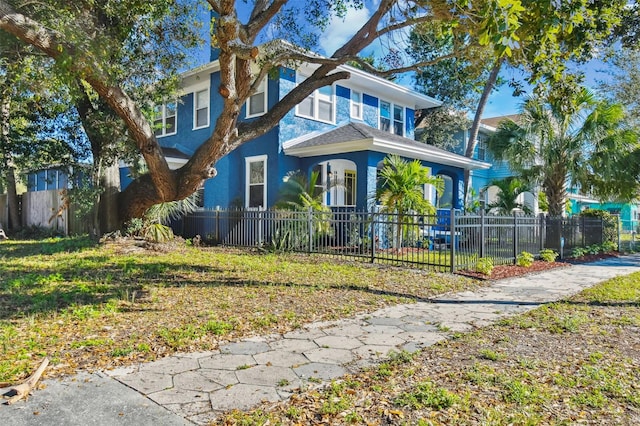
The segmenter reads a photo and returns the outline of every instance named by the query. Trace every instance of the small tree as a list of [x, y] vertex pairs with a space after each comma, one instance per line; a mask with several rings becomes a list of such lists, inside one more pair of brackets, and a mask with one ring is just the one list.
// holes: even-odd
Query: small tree
[[276, 204], [276, 208], [290, 210], [305, 211], [310, 208], [316, 211], [331, 211], [328, 207], [323, 204], [323, 195], [327, 191], [319, 186], [320, 175], [317, 171], [313, 171], [309, 178], [299, 170], [293, 172], [289, 172], [284, 178], [282, 187], [280, 188], [279, 199]]
[[425, 198], [424, 189], [425, 185], [433, 185], [439, 193], [443, 190], [443, 180], [429, 175], [429, 170], [421, 164], [420, 160], [407, 161], [396, 155], [392, 155], [384, 159], [384, 165], [380, 173], [375, 200], [381, 203], [383, 212], [397, 214], [398, 230], [396, 237], [396, 249], [401, 246], [405, 216], [410, 212], [415, 212], [421, 214], [435, 214], [436, 210], [432, 203]]
[[307, 211], [311, 210], [318, 213], [313, 216], [313, 226], [315, 236], [323, 236], [331, 234], [331, 223], [327, 219], [327, 215], [331, 213], [331, 209], [323, 203], [324, 195], [327, 190], [319, 186], [320, 175], [317, 171], [313, 171], [309, 178], [299, 170], [287, 173], [283, 180], [283, 184], [280, 190], [279, 199], [275, 207], [282, 210]]
[[493, 202], [487, 205], [488, 209], [494, 210], [501, 215], [508, 215], [515, 209], [521, 209], [527, 214], [531, 213], [530, 207], [522, 203], [518, 202], [518, 197], [525, 192], [529, 192], [530, 190], [529, 186], [516, 177], [509, 177], [504, 179], [491, 181], [487, 188], [491, 186], [495, 186], [499, 189], [496, 195], [497, 199]]

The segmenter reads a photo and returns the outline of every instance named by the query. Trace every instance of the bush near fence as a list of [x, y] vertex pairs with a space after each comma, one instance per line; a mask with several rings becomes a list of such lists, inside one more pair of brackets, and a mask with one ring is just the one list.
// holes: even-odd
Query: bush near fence
[[533, 217], [516, 214], [508, 216], [462, 214], [455, 210], [438, 210], [436, 215], [405, 214], [401, 216], [377, 211], [359, 211], [346, 207], [339, 207], [330, 212], [267, 210], [199, 210], [173, 224], [174, 232], [188, 239], [200, 234], [202, 241], [214, 245], [261, 248], [265, 250], [303, 252], [370, 262], [421, 267], [439, 271], [453, 271], [463, 269], [475, 269], [478, 259], [491, 258], [494, 264], [515, 263], [518, 254], [525, 251], [537, 257], [542, 249], [553, 249], [559, 253], [561, 259], [568, 256], [575, 247], [584, 247], [609, 241], [619, 242], [619, 225], [599, 218], [578, 217], [566, 218]]

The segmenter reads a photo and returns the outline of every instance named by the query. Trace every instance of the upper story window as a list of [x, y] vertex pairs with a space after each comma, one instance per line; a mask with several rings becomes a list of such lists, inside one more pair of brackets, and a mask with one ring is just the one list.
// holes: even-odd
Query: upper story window
[[154, 110], [155, 116], [154, 121], [155, 135], [159, 137], [176, 134], [177, 130], [177, 101], [171, 101], [173, 102], [168, 102], [161, 105], [157, 105]]
[[194, 93], [194, 129], [197, 129], [209, 126], [209, 88], [201, 90]]
[[400, 136], [404, 136], [404, 109], [402, 106], [396, 105], [386, 101], [380, 101], [379, 115], [380, 119], [378, 124], [380, 129]]
[[[296, 107], [296, 115], [303, 117], [325, 122], [333, 123], [335, 121], [334, 116], [334, 90], [333, 86], [324, 86], [314, 91]], [[305, 80], [308, 76], [297, 72], [297, 82], [298, 84]]]
[[362, 103], [362, 93], [357, 91], [351, 90], [351, 98], [350, 102], [351, 106], [351, 117], [357, 119], [362, 119], [362, 110], [363, 112]]
[[257, 89], [255, 93], [247, 99], [246, 108], [246, 117], [249, 118], [262, 115], [267, 112], [267, 79], [265, 78], [260, 84]]

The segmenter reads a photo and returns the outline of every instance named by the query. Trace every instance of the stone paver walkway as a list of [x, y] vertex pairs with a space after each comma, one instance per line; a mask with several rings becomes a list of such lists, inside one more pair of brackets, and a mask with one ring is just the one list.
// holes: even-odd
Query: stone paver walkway
[[334, 379], [387, 357], [390, 351], [415, 351], [447, 338], [451, 332], [463, 332], [488, 325], [505, 316], [522, 313], [545, 303], [561, 299], [614, 276], [640, 271], [640, 257], [628, 256], [601, 262], [558, 269], [531, 276], [502, 280], [477, 291], [445, 295], [427, 302], [393, 306], [347, 320], [312, 324], [292, 333], [247, 339], [220, 347], [219, 351], [177, 355], [155, 362], [106, 372], [111, 376], [173, 412], [196, 424], [205, 424], [229, 409], [248, 409], [264, 401], [276, 401], [288, 398], [294, 389], [314, 385]]

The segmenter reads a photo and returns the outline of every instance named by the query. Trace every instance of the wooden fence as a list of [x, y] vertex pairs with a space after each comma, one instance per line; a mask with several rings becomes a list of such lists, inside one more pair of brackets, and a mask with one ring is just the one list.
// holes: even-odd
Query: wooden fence
[[[83, 234], [90, 232], [90, 222], [84, 218], [77, 217], [74, 207], [67, 206], [62, 190], [47, 190], [41, 191], [27, 192], [19, 196], [20, 202], [20, 212], [23, 227], [39, 227], [49, 229], [63, 235]], [[0, 196], [0, 223], [4, 228], [8, 227], [8, 219], [7, 196], [4, 194]]]

